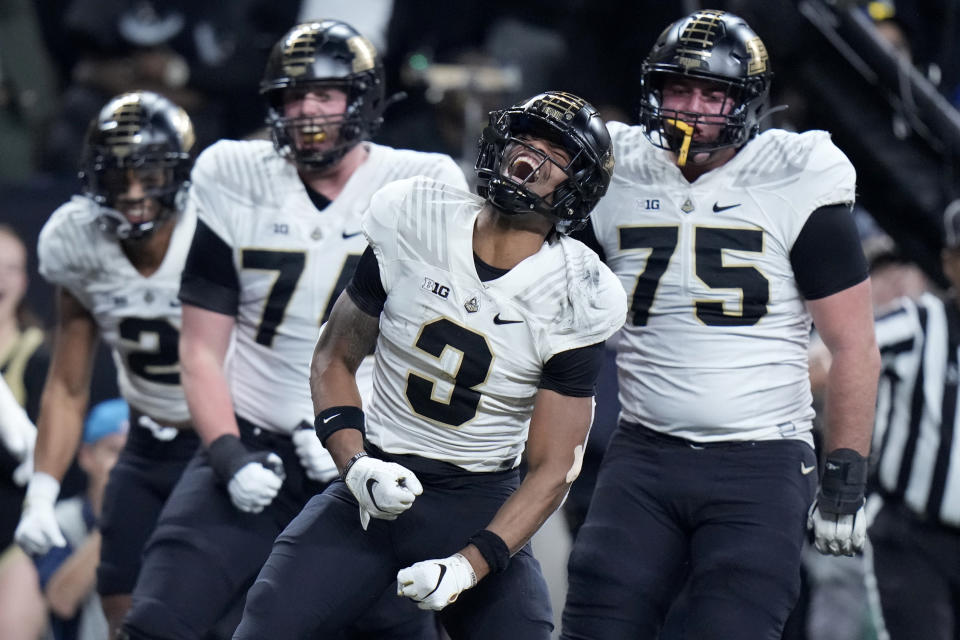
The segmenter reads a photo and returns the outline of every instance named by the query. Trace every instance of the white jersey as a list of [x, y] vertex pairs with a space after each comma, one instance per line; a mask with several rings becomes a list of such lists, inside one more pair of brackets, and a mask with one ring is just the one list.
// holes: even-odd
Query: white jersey
[[321, 326], [348, 281], [367, 243], [359, 225], [372, 194], [380, 187], [396, 179], [423, 174], [465, 187], [464, 174], [448, 156], [396, 149], [368, 143], [369, 157], [352, 175], [340, 194], [321, 212], [312, 203], [294, 165], [279, 156], [269, 141], [221, 141], [206, 149], [196, 161], [190, 200], [200, 219], [231, 248], [240, 291], [233, 352], [228, 365], [228, 377], [235, 410], [239, 416], [275, 432], [289, 433], [304, 421], [312, 426], [314, 414], [309, 385], [309, 367]]
[[381, 317], [374, 372], [374, 401], [366, 415], [366, 438], [389, 453], [412, 454], [451, 463], [473, 472], [510, 469], [519, 464], [544, 363], [557, 353], [602, 342], [622, 326], [626, 313], [626, 299], [613, 273], [581, 242], [562, 236], [497, 279], [481, 283], [475, 266], [472, 245], [474, 222], [485, 201], [473, 195], [423, 177], [390, 184], [375, 195], [362, 225], [376, 254], [387, 299]]
[[631, 312], [618, 341], [619, 396], [623, 420], [640, 423], [661, 432], [699, 442], [796, 438], [812, 443], [810, 432], [813, 415], [808, 377], [807, 350], [811, 321], [797, 286], [790, 260], [791, 249], [811, 213], [821, 206], [854, 202], [856, 171], [823, 130], [797, 134], [779, 130], [767, 130], [740, 150], [728, 163], [689, 184], [666, 151], [653, 147], [639, 128], [613, 122], [609, 126], [618, 160], [610, 187], [592, 215], [593, 228], [610, 264], [630, 298]]
[[104, 340], [111, 348], [117, 371], [119, 391], [130, 406], [162, 423], [189, 421], [190, 417], [181, 385], [178, 351], [181, 311], [178, 295], [181, 275], [196, 225], [196, 217], [190, 212], [183, 212], [177, 221], [166, 253], [158, 270], [146, 278], [140, 274], [125, 255], [117, 239], [101, 231], [97, 224], [98, 206], [88, 198], [75, 196], [53, 213], [42, 229], [38, 245], [39, 270], [46, 280], [69, 291], [92, 315]]

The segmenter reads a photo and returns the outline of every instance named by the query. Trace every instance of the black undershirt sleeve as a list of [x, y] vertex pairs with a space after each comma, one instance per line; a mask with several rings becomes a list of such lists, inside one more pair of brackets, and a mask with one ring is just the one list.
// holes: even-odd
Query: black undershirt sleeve
[[239, 280], [233, 260], [232, 248], [203, 222], [198, 220], [194, 238], [183, 270], [179, 295], [181, 302], [226, 315], [237, 316], [239, 300]]
[[606, 258], [605, 253], [596, 236], [592, 220], [588, 219], [587, 225], [569, 235], [583, 243], [595, 252], [600, 257], [601, 261], [606, 262]]
[[574, 397], [590, 397], [595, 395], [595, 384], [603, 362], [604, 348], [604, 342], [556, 353], [544, 365], [540, 381], [539, 388], [554, 391], [562, 395]]
[[371, 247], [367, 246], [358, 263], [352, 278], [348, 284], [346, 290], [350, 298], [359, 309], [370, 316], [379, 316], [383, 309], [387, 296], [381, 281], [377, 258]]
[[823, 298], [860, 283], [868, 278], [868, 266], [862, 250], [857, 230], [849, 206], [838, 204], [818, 208], [809, 217], [790, 251], [790, 258], [798, 288], [805, 299], [812, 300]]

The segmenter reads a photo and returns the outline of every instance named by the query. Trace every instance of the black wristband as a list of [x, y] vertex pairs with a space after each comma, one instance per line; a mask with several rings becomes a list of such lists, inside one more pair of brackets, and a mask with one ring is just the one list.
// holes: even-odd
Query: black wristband
[[218, 478], [225, 483], [231, 479], [238, 469], [248, 462], [247, 458], [250, 452], [237, 436], [232, 434], [224, 434], [215, 439], [207, 448], [210, 464]]
[[822, 512], [840, 515], [854, 514], [863, 505], [868, 471], [867, 459], [854, 450], [843, 448], [832, 451], [826, 458], [821, 482], [818, 506]]
[[357, 406], [335, 406], [322, 410], [315, 418], [314, 425], [317, 436], [325, 447], [326, 440], [335, 432], [342, 429], [355, 429], [364, 434], [365, 419], [363, 411]]
[[487, 563], [490, 569], [491, 573], [500, 573], [504, 571], [509, 563], [510, 559], [509, 548], [500, 536], [493, 532], [487, 529], [481, 529], [471, 536], [468, 541], [476, 547]]

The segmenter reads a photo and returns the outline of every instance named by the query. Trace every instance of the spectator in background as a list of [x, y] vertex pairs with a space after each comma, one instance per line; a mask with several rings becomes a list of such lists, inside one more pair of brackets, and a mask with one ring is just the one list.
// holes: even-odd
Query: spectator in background
[[85, 422], [82, 440], [78, 453], [79, 464], [88, 477], [88, 487], [85, 495], [63, 500], [56, 506], [56, 519], [67, 541], [66, 547], [54, 547], [47, 554], [35, 558], [45, 599], [49, 607], [52, 636], [54, 640], [102, 640], [108, 637], [108, 626], [95, 588], [97, 567], [100, 555], [101, 535], [97, 527], [108, 477], [124, 446], [129, 426], [129, 408], [124, 400], [118, 398], [102, 402], [92, 408]]
[[44, 128], [56, 106], [56, 80], [54, 71], [44, 45], [33, 3], [28, 0], [4, 0], [0, 8], [0, 150], [0, 182], [23, 181], [37, 168], [39, 144]]

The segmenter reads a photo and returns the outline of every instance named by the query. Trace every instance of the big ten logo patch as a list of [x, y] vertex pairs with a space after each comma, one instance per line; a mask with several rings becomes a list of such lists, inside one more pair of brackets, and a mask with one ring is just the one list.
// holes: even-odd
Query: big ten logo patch
[[450, 292], [450, 288], [427, 277], [425, 277], [421, 287], [422, 289], [445, 299], [449, 297]]

